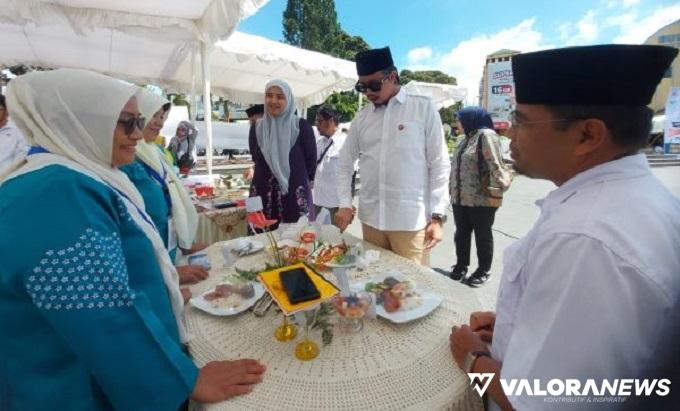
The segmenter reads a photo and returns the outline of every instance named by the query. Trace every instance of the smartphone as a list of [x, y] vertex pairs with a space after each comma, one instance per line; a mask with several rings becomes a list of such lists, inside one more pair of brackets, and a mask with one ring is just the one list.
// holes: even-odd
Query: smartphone
[[281, 282], [291, 304], [295, 304], [320, 298], [320, 292], [305, 270], [301, 268], [298, 268], [279, 272]]
[[238, 205], [234, 202], [229, 201], [229, 202], [214, 204], [214, 208], [219, 209], [232, 208], [237, 206]]
[[211, 270], [211, 265], [210, 260], [207, 254], [196, 254], [188, 257], [188, 264], [191, 265], [198, 265], [203, 267], [207, 270]]

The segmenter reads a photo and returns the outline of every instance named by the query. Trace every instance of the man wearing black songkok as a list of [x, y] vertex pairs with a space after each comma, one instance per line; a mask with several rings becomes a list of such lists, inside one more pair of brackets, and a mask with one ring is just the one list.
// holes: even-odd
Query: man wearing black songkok
[[[646, 144], [651, 125], [652, 112], [646, 107], [665, 71], [677, 54], [677, 49], [657, 46], [605, 45], [551, 50], [515, 56], [512, 61], [517, 103], [508, 135], [511, 140], [510, 148], [517, 170], [529, 177], [550, 180], [559, 187], [537, 203], [542, 213], [529, 233], [505, 251], [503, 272], [496, 307], [496, 313], [472, 313], [469, 325], [452, 327], [451, 349], [457, 364], [467, 372], [495, 374], [487, 392], [493, 400], [490, 409], [581, 409], [621, 407], [619, 402], [601, 403], [637, 390], [615, 388], [615, 395], [600, 394], [604, 381], [619, 384], [618, 379], [645, 378], [649, 364], [660, 361], [665, 336], [680, 302], [680, 203], [652, 173], [645, 157], [637, 151]], [[532, 390], [550, 388], [554, 378], [564, 385], [552, 384], [552, 393], [538, 395], [503, 393], [499, 379], [528, 379]], [[650, 394], [659, 399], [666, 390], [657, 385]], [[597, 385], [581, 396], [590, 379]], [[573, 398], [585, 400], [575, 404]], [[492, 342], [490, 353], [486, 342]]]
[[366, 96], [371, 103], [363, 108], [354, 118], [338, 164], [338, 193], [340, 205], [335, 217], [336, 223], [343, 231], [353, 218], [351, 184], [355, 161], [359, 159], [361, 186], [358, 211], [362, 226], [364, 240], [390, 250], [417, 263], [427, 265], [429, 260], [429, 250], [441, 240], [448, 202], [448, 181], [450, 165], [440, 117], [430, 98], [413, 94], [400, 87], [389, 47], [357, 53], [356, 64], [359, 78], [355, 88]]
[[262, 104], [257, 104], [252, 106], [245, 110], [246, 113], [248, 117], [248, 119], [251, 125], [253, 124], [260, 118], [264, 115], [264, 105]]

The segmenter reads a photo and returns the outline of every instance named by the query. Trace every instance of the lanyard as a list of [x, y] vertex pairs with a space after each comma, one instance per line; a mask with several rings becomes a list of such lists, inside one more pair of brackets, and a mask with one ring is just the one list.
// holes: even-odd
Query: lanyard
[[[143, 211], [123, 192], [117, 188], [109, 185], [109, 187], [113, 188], [117, 193], [129, 201], [136, 209], [139, 215], [149, 224], [157, 231], [155, 225]], [[41, 146], [31, 146], [27, 154], [28, 156], [37, 154], [46, 153], [50, 153], [48, 150]]]
[[28, 156], [38, 154], [44, 153], [48, 153], [50, 152], [41, 146], [31, 146], [27, 154]]
[[153, 227], [155, 231], [157, 231], [156, 227], [152, 220], [148, 217], [148, 215], [144, 212], [130, 199], [128, 195], [127, 195], [116, 187], [112, 187], [116, 192], [130, 202], [136, 209], [138, 213], [147, 223]]
[[149, 176], [153, 178], [160, 185], [162, 189], [164, 198], [166, 202], [168, 209], [168, 215], [170, 215], [172, 207], [172, 202], [168, 186], [165, 181], [165, 179], [167, 176], [167, 171], [162, 163], [161, 165], [164, 174], [162, 176], [151, 167], [142, 161], [140, 159], [140, 162], [147, 172]]

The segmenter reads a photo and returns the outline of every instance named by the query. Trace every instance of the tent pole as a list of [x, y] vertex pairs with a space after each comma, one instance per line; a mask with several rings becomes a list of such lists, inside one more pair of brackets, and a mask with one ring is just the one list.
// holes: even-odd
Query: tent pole
[[213, 156], [212, 133], [212, 111], [210, 90], [211, 92], [210, 68], [209, 63], [210, 53], [209, 44], [201, 41], [201, 60], [203, 79], [203, 94], [204, 116], [204, 121], [206, 132], [206, 160], [207, 172], [210, 177], [212, 177], [212, 165]]
[[196, 119], [197, 110], [196, 87], [196, 52], [195, 48], [192, 48], [191, 55], [191, 86], [189, 98], [190, 107], [189, 120], [193, 123]]

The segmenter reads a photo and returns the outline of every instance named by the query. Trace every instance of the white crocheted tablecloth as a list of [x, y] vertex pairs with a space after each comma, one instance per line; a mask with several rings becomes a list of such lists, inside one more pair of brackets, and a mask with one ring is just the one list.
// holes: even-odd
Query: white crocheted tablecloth
[[199, 218], [196, 237], [196, 241], [210, 245], [220, 241], [224, 241], [235, 238], [247, 235], [247, 225], [245, 221], [246, 212], [244, 207], [231, 208], [203, 211], [199, 213]]
[[[322, 348], [319, 357], [307, 363], [296, 359], [293, 352], [303, 333], [299, 326], [297, 339], [286, 343], [278, 342], [273, 335], [275, 328], [281, 323], [282, 315], [271, 308], [265, 317], [256, 317], [249, 311], [233, 317], [216, 317], [189, 306], [186, 310], [187, 325], [194, 338], [188, 345], [196, 363], [201, 366], [210, 361], [243, 358], [254, 358], [267, 365], [264, 381], [248, 395], [204, 407], [208, 410], [366, 410], [389, 409], [432, 410], [482, 410], [483, 406], [479, 396], [470, 389], [469, 378], [454, 364], [448, 339], [452, 325], [467, 323], [470, 313], [480, 309], [481, 305], [469, 288], [429, 269], [415, 264], [390, 252], [381, 249], [380, 260], [362, 271], [350, 270], [350, 281], [365, 280], [383, 272], [398, 270], [421, 285], [443, 295], [443, 303], [426, 317], [404, 324], [394, 324], [384, 319], [366, 319], [364, 329], [357, 334], [346, 334], [336, 328], [332, 344]], [[213, 266], [210, 279], [191, 287], [195, 296], [211, 287], [233, 272], [231, 268], [225, 268], [219, 242], [208, 249]], [[267, 254], [260, 253], [238, 259], [236, 265], [243, 268], [262, 266]], [[362, 241], [345, 233], [348, 243]], [[329, 280], [336, 281], [331, 272], [322, 272]], [[312, 335], [321, 347], [319, 334]], [[378, 249], [365, 242], [365, 249]]]

